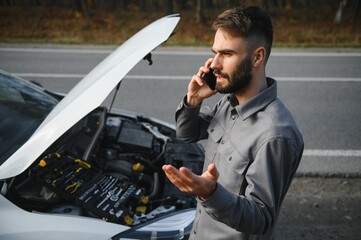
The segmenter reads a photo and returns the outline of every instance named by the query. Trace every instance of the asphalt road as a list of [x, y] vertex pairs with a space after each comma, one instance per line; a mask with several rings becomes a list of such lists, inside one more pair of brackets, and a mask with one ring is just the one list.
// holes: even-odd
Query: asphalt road
[[[273, 49], [267, 68], [267, 75], [278, 80], [278, 92], [279, 96], [294, 115], [303, 133], [305, 142], [305, 153], [298, 171], [298, 175], [317, 176], [361, 176], [361, 93], [361, 49], [343, 49], [331, 50], [327, 49]], [[174, 123], [174, 111], [180, 100], [184, 96], [189, 79], [211, 54], [210, 49], [202, 48], [160, 48], [153, 52], [153, 64], [149, 65], [146, 61], [141, 61], [125, 78], [116, 99], [114, 107], [135, 111], [170, 122]], [[36, 80], [46, 88], [60, 92], [67, 92], [112, 51], [115, 46], [101, 47], [87, 46], [15, 45], [1, 44], [0, 49], [0, 69], [16, 74], [27, 79]], [[216, 96], [203, 103], [212, 106], [220, 96]], [[110, 97], [104, 103], [109, 105]]]

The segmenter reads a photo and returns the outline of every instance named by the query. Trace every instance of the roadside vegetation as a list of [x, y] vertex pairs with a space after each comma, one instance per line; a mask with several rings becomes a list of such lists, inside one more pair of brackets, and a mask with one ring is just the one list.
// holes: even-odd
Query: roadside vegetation
[[[113, 1], [109, 0], [77, 1], [52, 1], [48, 0], [0, 1], [0, 42], [7, 43], [39, 43], [74, 44], [120, 44], [136, 32], [151, 22], [172, 12], [181, 14], [181, 20], [176, 29], [176, 33], [166, 44], [172, 46], [208, 46], [212, 44], [213, 36], [211, 25], [215, 17], [224, 10], [235, 4], [246, 1], [221, 1], [217, 0], [193, 1], [167, 1], [163, 0], [141, 1]], [[328, 0], [310, 1], [306, 0], [272, 1], [249, 1], [267, 8], [272, 17], [275, 35], [274, 43], [275, 47], [361, 47], [361, 23], [359, 9], [359, 0], [352, 1]], [[203, 2], [201, 12], [199, 8], [199, 2]], [[341, 5], [343, 1], [346, 5]]]

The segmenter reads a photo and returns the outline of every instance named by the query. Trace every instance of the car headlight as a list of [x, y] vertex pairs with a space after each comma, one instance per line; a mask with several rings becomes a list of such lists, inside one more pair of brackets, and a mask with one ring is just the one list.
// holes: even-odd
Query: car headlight
[[194, 219], [195, 215], [195, 209], [189, 209], [171, 214], [161, 218], [138, 227], [134, 227], [111, 238], [113, 240], [138, 239], [149, 239], [153, 240], [164, 239], [174, 240], [183, 239], [187, 239], [190, 233]]

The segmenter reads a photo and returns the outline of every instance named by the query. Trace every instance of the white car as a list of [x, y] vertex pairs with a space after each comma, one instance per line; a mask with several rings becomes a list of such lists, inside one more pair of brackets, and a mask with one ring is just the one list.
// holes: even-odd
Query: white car
[[197, 143], [187, 144], [176, 139], [174, 125], [138, 114], [117, 110], [110, 110], [105, 106], [101, 106], [104, 100], [134, 66], [171, 35], [179, 20], [179, 15], [170, 15], [156, 21], [143, 29], [123, 44], [79, 82], [66, 96], [48, 91], [36, 85], [0, 70], [0, 240], [25, 239], [78, 239], [187, 239], [194, 219], [196, 201], [194, 197], [181, 192], [168, 181], [161, 168], [163, 164], [172, 164], [176, 166], [186, 166], [196, 173], [201, 173], [204, 155], [203, 147]]

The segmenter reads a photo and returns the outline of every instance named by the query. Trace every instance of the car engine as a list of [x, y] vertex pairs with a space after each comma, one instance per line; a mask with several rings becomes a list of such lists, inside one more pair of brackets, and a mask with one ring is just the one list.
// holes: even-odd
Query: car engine
[[110, 222], [133, 226], [155, 219], [167, 213], [195, 207], [196, 201], [194, 197], [178, 190], [165, 176], [161, 168], [165, 164], [171, 164], [177, 168], [184, 166], [197, 174], [201, 174], [202, 170], [204, 154], [203, 149], [199, 143], [185, 143], [175, 139], [175, 129], [143, 117], [126, 114], [110, 114], [106, 108], [101, 107], [96, 109], [81, 120], [52, 145], [28, 170], [13, 179], [6, 196], [19, 207], [29, 211], [78, 215], [103, 219]]

